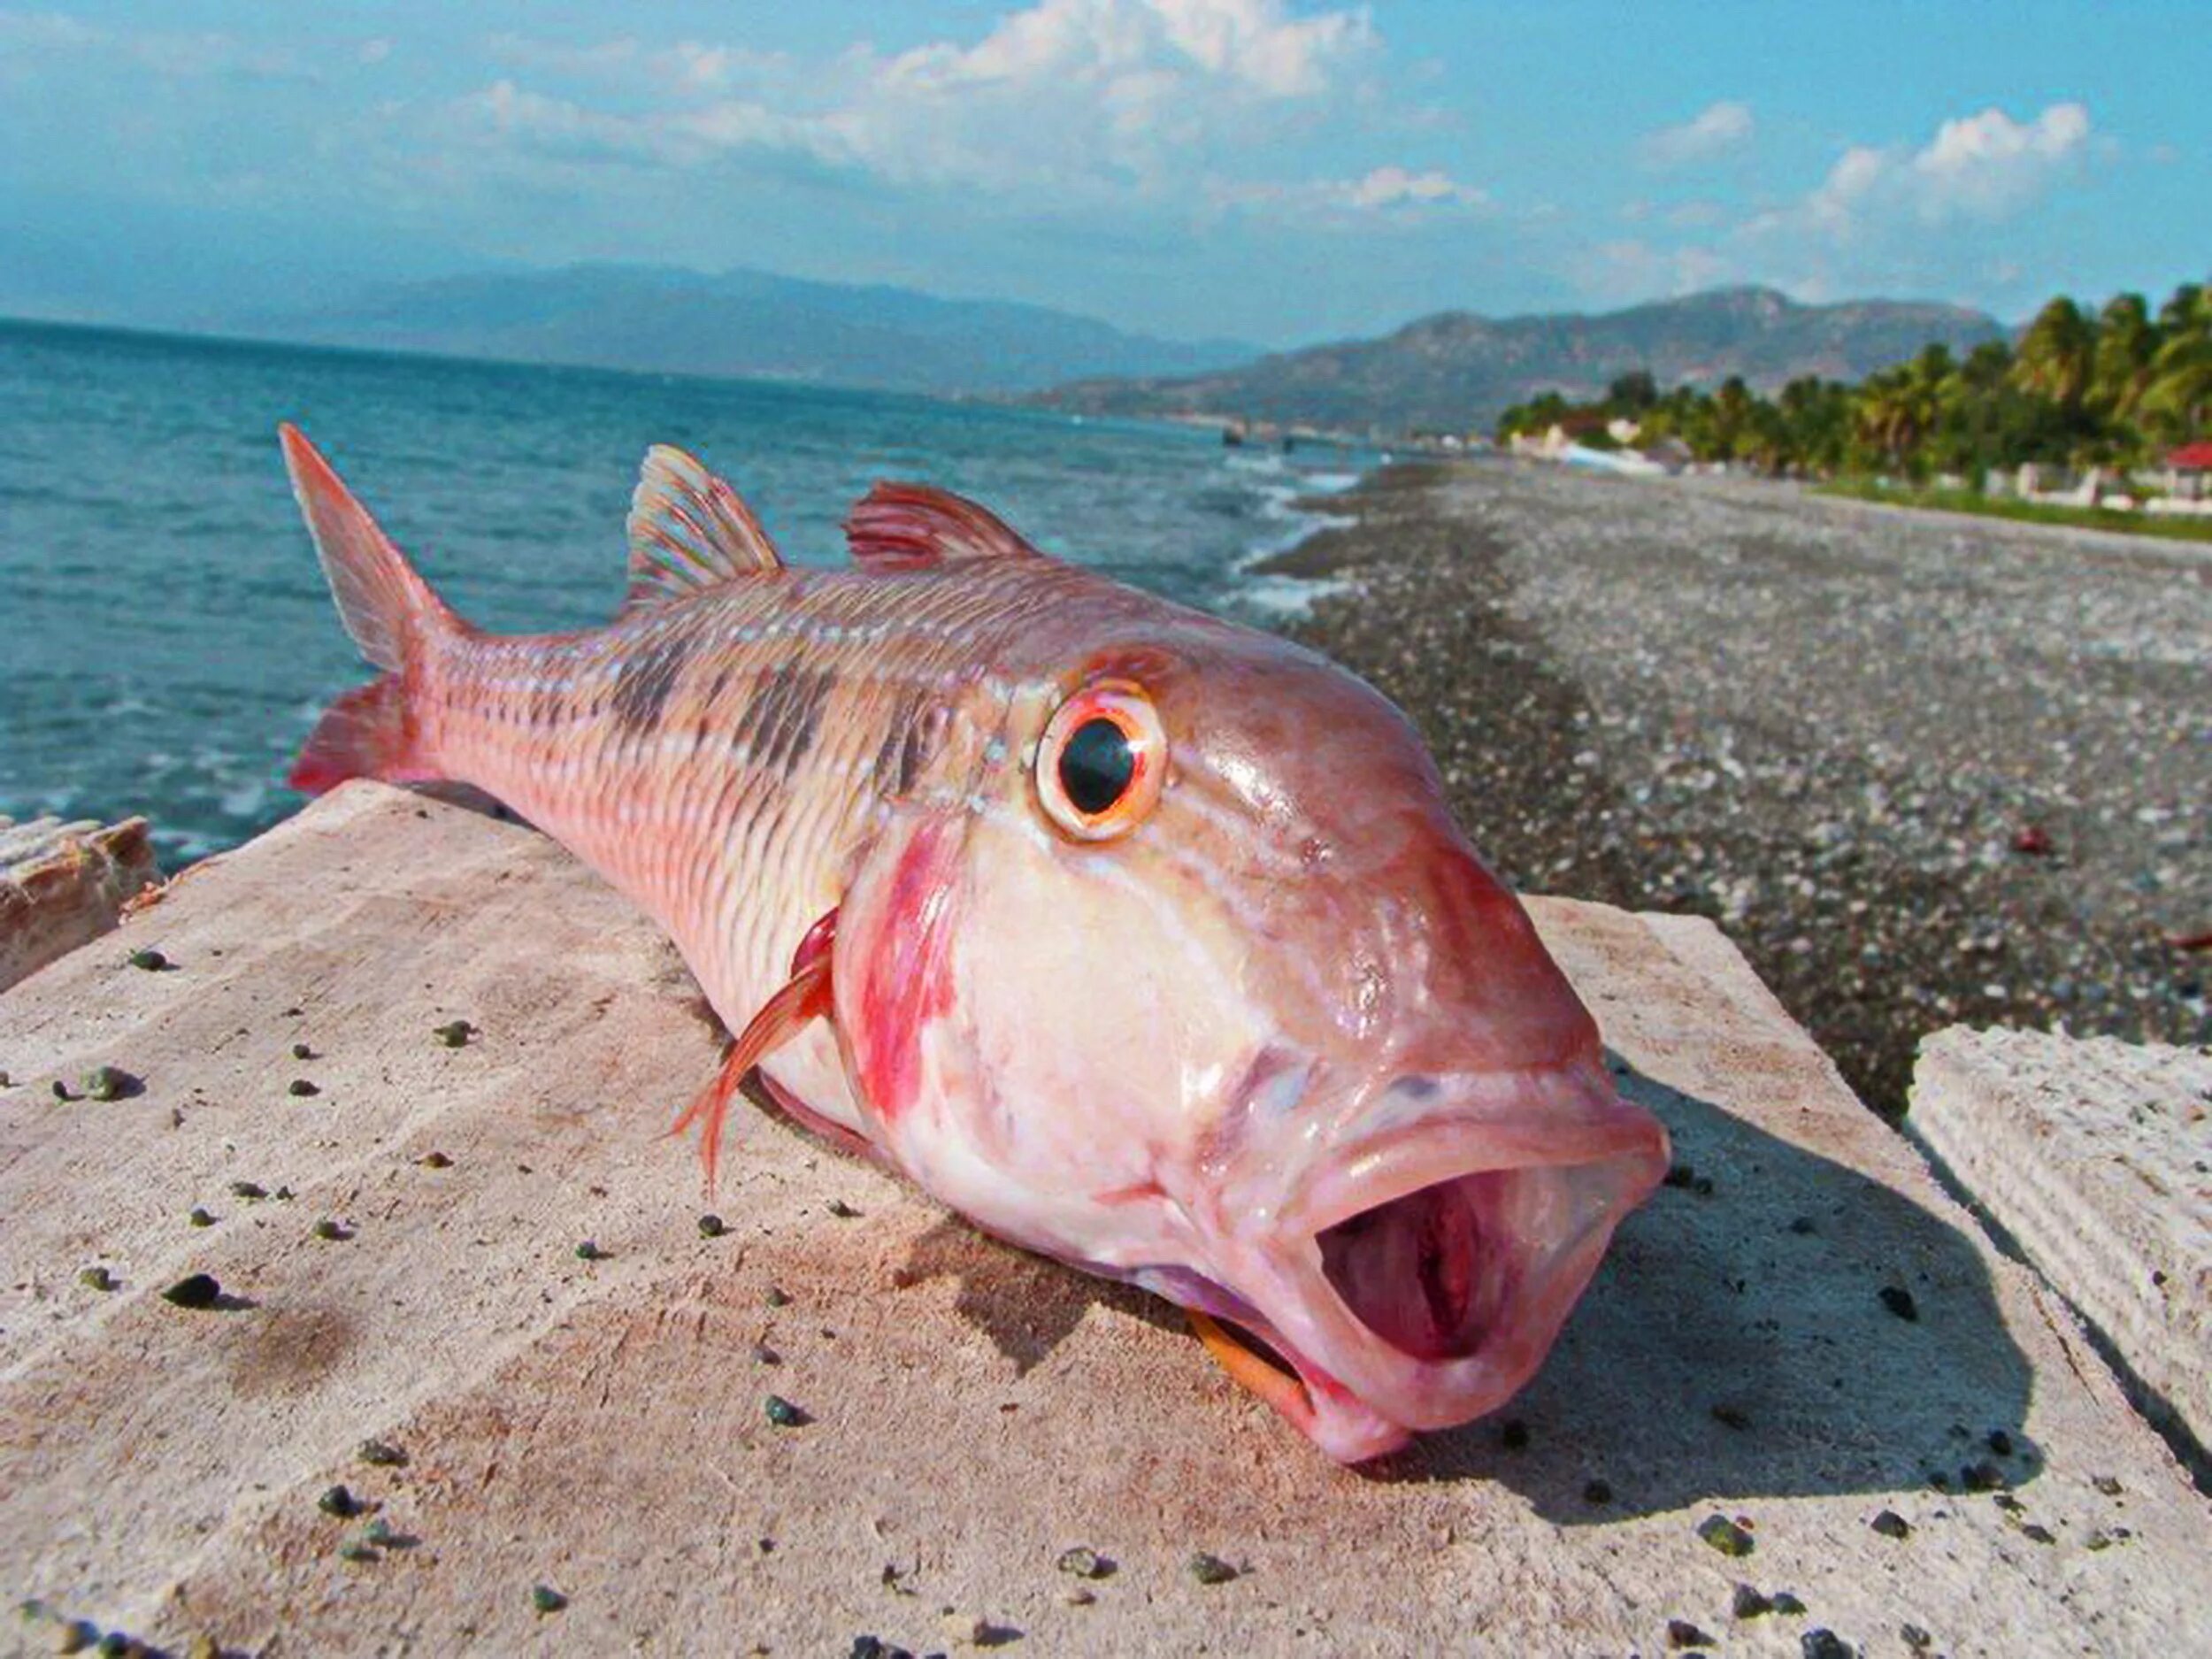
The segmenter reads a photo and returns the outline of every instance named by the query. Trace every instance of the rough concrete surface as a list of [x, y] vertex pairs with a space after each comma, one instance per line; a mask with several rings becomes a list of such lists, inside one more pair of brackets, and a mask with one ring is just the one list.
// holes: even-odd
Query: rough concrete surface
[[1909, 1126], [2116, 1352], [2137, 1382], [2154, 1417], [2170, 1413], [2200, 1454], [2212, 1440], [2212, 1054], [2178, 1048], [2023, 1032], [1946, 1029], [1924, 1041], [1915, 1076]]
[[[106, 939], [0, 997], [0, 1592], [152, 1640], [281, 1651], [846, 1652], [862, 1633], [918, 1652], [1005, 1644], [1020, 1652], [1663, 1652], [1675, 1619], [1733, 1651], [1788, 1653], [1824, 1628], [1865, 1654], [1904, 1654], [1907, 1625], [1950, 1653], [2180, 1653], [2212, 1645], [2212, 1517], [2050, 1292], [1991, 1248], [1905, 1142], [1863, 1110], [1709, 923], [1539, 900], [1539, 925], [1598, 1013], [1629, 1089], [1669, 1122], [1684, 1170], [1631, 1222], [1540, 1377], [1507, 1412], [1359, 1473], [1333, 1467], [1219, 1374], [1164, 1304], [988, 1243], [916, 1194], [749, 1110], [740, 1115], [710, 1238], [694, 1150], [661, 1133], [713, 1066], [718, 1042], [672, 949], [608, 891], [530, 830], [373, 785], [351, 785], [241, 851], [196, 868]], [[143, 1079], [133, 1099], [61, 1103], [48, 1086], [106, 1063]], [[184, 1309], [159, 1294], [194, 1271], [219, 1280], [218, 1306]], [[1699, 1536], [1711, 1516], [1738, 1525], [1751, 1554], [1728, 1556]], [[318, 1504], [339, 1483], [368, 1511], [343, 1519]], [[1238, 1570], [1218, 1584], [1189, 1571], [1199, 1550]], [[764, 1409], [773, 1392], [811, 1419], [780, 1427]], [[173, 972], [125, 966], [138, 946], [162, 949]], [[1096, 1578], [1057, 1565], [1076, 1547], [1102, 1558]], [[51, 1622], [27, 1621], [8, 1643], [47, 1647]], [[476, 1028], [457, 1048], [433, 1034], [455, 1018]], [[1737, 1586], [1803, 1609], [1755, 1611]], [[363, 1461], [372, 1438], [407, 1461]]]
[[91, 821], [66, 823], [48, 817], [20, 824], [0, 816], [0, 991], [117, 925], [123, 904], [159, 877], [145, 818], [134, 818], [105, 828]]

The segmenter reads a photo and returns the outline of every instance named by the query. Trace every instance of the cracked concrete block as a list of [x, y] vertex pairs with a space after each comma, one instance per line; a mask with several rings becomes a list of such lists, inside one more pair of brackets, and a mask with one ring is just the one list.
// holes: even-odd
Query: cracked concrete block
[[1913, 1132], [2106, 1342], [2152, 1417], [2184, 1432], [2198, 1459], [2212, 1440], [2212, 1053], [2032, 1032], [1949, 1027], [1924, 1041], [1916, 1067], [1908, 1122]]
[[[611, 893], [529, 829], [359, 783], [184, 879], [123, 923], [122, 944], [163, 948], [180, 968], [137, 973], [111, 947], [75, 953], [0, 998], [0, 1584], [48, 1620], [81, 1618], [181, 1650], [204, 1633], [228, 1649], [847, 1653], [864, 1635], [918, 1653], [989, 1641], [1027, 1652], [1663, 1652], [1678, 1619], [1737, 1652], [1793, 1655], [1819, 1629], [1868, 1654], [1899, 1653], [1907, 1624], [1948, 1652], [2171, 1654], [2208, 1648], [2212, 1515], [2037, 1277], [1995, 1251], [1903, 1140], [1863, 1110], [1709, 923], [1539, 899], [1532, 912], [1604, 1026], [1622, 1085], [1667, 1120], [1683, 1167], [1629, 1223], [1543, 1371], [1506, 1410], [1359, 1471], [1336, 1468], [1221, 1376], [1165, 1304], [987, 1241], [917, 1194], [749, 1109], [738, 1113], [710, 1203], [692, 1148], [664, 1133], [715, 1065], [718, 1042], [673, 951]], [[132, 1099], [61, 1103], [46, 1085], [109, 1063], [143, 1080]]]
[[65, 823], [48, 817], [20, 824], [0, 816], [0, 991], [114, 926], [127, 901], [160, 879], [144, 818], [134, 818], [107, 827], [90, 821]]

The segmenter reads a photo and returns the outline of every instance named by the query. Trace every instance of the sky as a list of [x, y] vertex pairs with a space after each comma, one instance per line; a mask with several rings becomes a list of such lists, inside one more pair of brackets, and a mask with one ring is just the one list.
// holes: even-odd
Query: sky
[[1808, 302], [1877, 296], [1951, 300], [2016, 320], [2053, 293], [2164, 292], [2212, 271], [2212, 50], [2202, 4], [1953, 0], [1591, 4], [1585, 0], [1384, 0], [1359, 7], [1285, 0], [1098, 0], [593, 4], [199, 0], [127, 5], [0, 9], [0, 313], [192, 326], [337, 304], [384, 280], [604, 260], [905, 285], [950, 296], [1029, 300], [1170, 337], [1231, 337], [1277, 347], [1379, 333], [1429, 311], [1601, 310], [1731, 283], [1768, 283]]

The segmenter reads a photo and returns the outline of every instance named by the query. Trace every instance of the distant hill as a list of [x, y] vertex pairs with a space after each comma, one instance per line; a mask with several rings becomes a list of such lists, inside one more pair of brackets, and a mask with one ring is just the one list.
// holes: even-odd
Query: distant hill
[[1803, 306], [1770, 289], [1739, 287], [1600, 315], [1559, 314], [1489, 319], [1460, 311], [1424, 317], [1380, 339], [1333, 343], [1270, 356], [1246, 366], [1172, 377], [1083, 380], [1052, 389], [1032, 401], [1083, 412], [1125, 415], [1215, 415], [1356, 430], [1486, 427], [1508, 406], [1549, 389], [1579, 400], [1601, 394], [1614, 377], [1633, 369], [1649, 369], [1663, 388], [1682, 381], [1713, 383], [1734, 374], [1769, 392], [1800, 374], [1852, 380], [1909, 357], [1934, 340], [1961, 352], [2006, 334], [1996, 320], [1978, 311], [1941, 304], [1876, 301]]
[[743, 269], [711, 274], [648, 266], [585, 265], [549, 271], [477, 275], [386, 286], [329, 310], [225, 319], [234, 328], [280, 340], [626, 369], [779, 379], [948, 395], [1019, 393], [1082, 377], [1190, 374], [1252, 359], [1259, 349], [1232, 341], [1173, 342], [1126, 333], [1100, 321], [1025, 303], [941, 299], [905, 288], [809, 281]]

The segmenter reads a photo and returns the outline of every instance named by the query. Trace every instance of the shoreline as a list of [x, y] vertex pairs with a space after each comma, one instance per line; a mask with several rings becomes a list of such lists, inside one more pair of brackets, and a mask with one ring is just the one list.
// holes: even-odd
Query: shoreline
[[1267, 564], [1278, 574], [1348, 584], [1281, 629], [1363, 675], [1409, 712], [1437, 759], [1455, 811], [1480, 853], [1514, 888], [1715, 918], [1872, 1108], [1901, 1116], [1918, 1040], [1946, 1025], [2013, 1025], [2200, 1046], [2211, 1040], [2202, 955], [2176, 946], [2212, 918], [2206, 858], [2212, 763], [2189, 638], [2212, 638], [2212, 582], [2155, 543], [2116, 560], [2108, 535], [2006, 522], [1868, 513], [1858, 503], [1697, 481], [1603, 480], [1504, 462], [1422, 460], [1383, 467], [1333, 502], [1361, 522], [1321, 531]]

